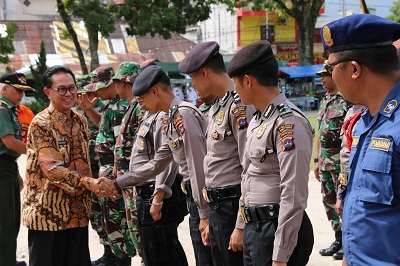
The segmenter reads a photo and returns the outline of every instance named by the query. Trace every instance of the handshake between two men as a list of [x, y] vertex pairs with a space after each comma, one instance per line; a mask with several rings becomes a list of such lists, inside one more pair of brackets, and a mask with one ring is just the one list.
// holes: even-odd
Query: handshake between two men
[[101, 197], [105, 197], [114, 199], [118, 199], [121, 195], [119, 191], [115, 185], [113, 180], [105, 178], [106, 177], [101, 177], [93, 180], [93, 183], [89, 184], [89, 188], [96, 196]]

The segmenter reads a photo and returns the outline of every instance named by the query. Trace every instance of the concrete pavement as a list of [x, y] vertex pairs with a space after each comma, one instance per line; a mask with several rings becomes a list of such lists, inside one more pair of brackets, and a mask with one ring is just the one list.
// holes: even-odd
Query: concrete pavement
[[[310, 257], [309, 266], [337, 266], [341, 265], [341, 261], [336, 261], [331, 258], [333, 257], [323, 257], [319, 255], [318, 251], [322, 248], [330, 246], [334, 239], [334, 233], [331, 228], [330, 224], [327, 220], [322, 203], [320, 188], [320, 183], [316, 181], [312, 173], [310, 173], [308, 206], [307, 211], [313, 225], [314, 231], [314, 237], [315, 241], [313, 251]], [[179, 227], [179, 234], [180, 240], [185, 250], [190, 266], [194, 266], [195, 264], [193, 250], [190, 238], [188, 223], [188, 216], [185, 220]], [[26, 227], [22, 226], [18, 238], [17, 259], [28, 261], [28, 240]], [[94, 230], [90, 228], [89, 231], [89, 246], [92, 260], [99, 258], [103, 253], [103, 248], [99, 243], [98, 238]], [[19, 163], [21, 176], [25, 176], [26, 158], [23, 154], [19, 160]], [[136, 266], [140, 266], [140, 258], [136, 257], [132, 261], [132, 265]]]

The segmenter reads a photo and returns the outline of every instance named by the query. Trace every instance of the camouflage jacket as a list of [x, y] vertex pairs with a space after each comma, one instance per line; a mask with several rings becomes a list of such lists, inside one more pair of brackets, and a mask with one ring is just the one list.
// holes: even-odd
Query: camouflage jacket
[[339, 92], [335, 94], [331, 94], [327, 92], [321, 101], [318, 116], [318, 136], [320, 143], [320, 150], [318, 155], [319, 159], [319, 167], [321, 171], [335, 170], [340, 171], [340, 154], [341, 145], [340, 132], [347, 112], [351, 105], [343, 99], [342, 95]]
[[214, 103], [211, 103], [209, 104], [204, 103], [199, 106], [199, 109], [203, 114], [208, 125], [209, 118], [209, 114], [210, 110]]
[[102, 115], [99, 123], [95, 151], [97, 155], [101, 158], [110, 157], [108, 158], [113, 158], [115, 148], [116, 138], [120, 133], [120, 127], [124, 113], [125, 113], [129, 106], [128, 102], [119, 98], [118, 94], [107, 104], [102, 107], [101, 110]]
[[144, 113], [141, 109], [137, 101], [133, 100], [130, 105], [128, 109], [125, 113], [121, 123], [120, 132], [116, 139], [114, 157], [119, 173], [117, 174], [122, 174], [124, 173], [119, 171], [128, 171], [129, 167], [129, 163], [131, 155], [134, 139], [136, 135], [136, 132], [143, 117]]

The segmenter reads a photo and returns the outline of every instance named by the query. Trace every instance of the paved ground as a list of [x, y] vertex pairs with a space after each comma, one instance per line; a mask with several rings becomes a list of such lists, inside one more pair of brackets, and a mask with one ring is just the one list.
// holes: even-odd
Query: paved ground
[[[309, 187], [309, 195], [307, 212], [313, 225], [315, 242], [313, 251], [308, 264], [310, 266], [337, 266], [341, 265], [341, 261], [335, 261], [330, 257], [323, 257], [318, 254], [318, 251], [322, 248], [328, 247], [334, 239], [334, 234], [330, 227], [330, 225], [326, 218], [321, 200], [320, 185], [315, 179], [312, 174], [310, 174]], [[194, 266], [195, 264], [192, 245], [191, 244], [188, 226], [188, 221], [187, 219], [179, 226], [179, 234], [180, 240], [186, 252], [190, 266]], [[22, 225], [21, 228], [18, 239], [17, 259], [29, 261], [28, 260], [27, 229]], [[98, 240], [96, 233], [90, 229], [89, 241], [92, 260], [99, 258], [103, 254], [103, 249]], [[21, 156], [19, 164], [21, 175], [24, 176], [25, 168], [25, 156]], [[131, 265], [140, 265], [140, 258], [134, 258]]]

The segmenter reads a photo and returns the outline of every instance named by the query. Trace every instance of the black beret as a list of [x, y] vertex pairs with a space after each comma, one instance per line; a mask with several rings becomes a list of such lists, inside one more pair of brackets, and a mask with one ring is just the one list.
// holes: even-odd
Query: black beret
[[237, 52], [230, 62], [228, 68], [228, 73], [230, 77], [237, 76], [243, 73], [247, 69], [252, 68], [258, 66], [264, 65], [271, 60], [276, 60], [272, 51], [270, 42], [265, 40], [261, 40], [263, 41], [258, 41], [248, 45]]
[[195, 46], [186, 56], [179, 64], [179, 68], [180, 72], [187, 74], [193, 73], [202, 67], [214, 57], [219, 54], [219, 44], [213, 41], [211, 42], [207, 42], [201, 43]]
[[163, 81], [169, 84], [170, 84], [170, 80], [166, 73], [163, 71], [161, 67], [151, 65], [153, 66], [146, 67], [136, 78], [132, 87], [132, 91], [133, 95], [138, 96], [140, 96], [144, 94], [152, 87], [156, 84]]
[[400, 23], [394, 22], [378, 16], [370, 14], [356, 14], [339, 19], [329, 23], [322, 27], [320, 32], [324, 47], [331, 53], [346, 50], [379, 47], [392, 45], [392, 42], [400, 38]]

